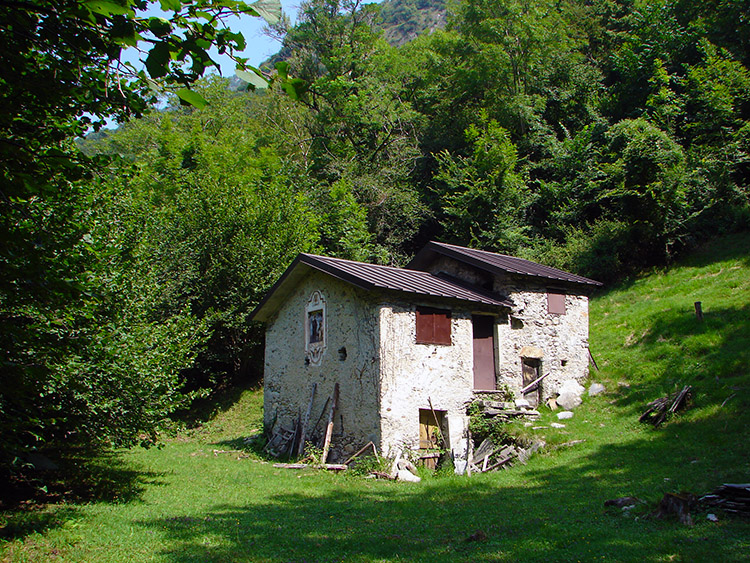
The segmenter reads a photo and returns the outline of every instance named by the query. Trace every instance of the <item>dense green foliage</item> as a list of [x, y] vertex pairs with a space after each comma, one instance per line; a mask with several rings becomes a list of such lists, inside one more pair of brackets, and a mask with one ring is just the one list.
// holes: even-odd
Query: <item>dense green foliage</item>
[[[285, 60], [276, 65], [277, 82], [263, 92], [229, 92], [224, 81], [212, 76], [190, 91], [183, 88], [210, 67], [209, 43], [231, 52], [244, 41], [218, 24], [232, 10], [266, 13], [267, 3], [161, 1], [171, 20], [136, 15], [146, 2], [36, 1], [19, 6], [3, 14], [2, 94], [8, 110], [0, 119], [3, 181], [0, 292], [0, 336], [7, 384], [0, 395], [0, 424], [5, 455], [72, 437], [118, 444], [153, 441], [161, 421], [202, 389], [261, 374], [261, 330], [248, 323], [250, 311], [299, 250], [394, 265], [402, 264], [430, 238], [528, 257], [609, 282], [672, 260], [681, 252], [719, 233], [750, 228], [750, 75], [748, 53], [750, 30], [742, 0], [696, 3], [678, 0], [464, 0], [451, 5], [446, 25], [397, 48], [381, 33], [399, 21], [422, 26], [442, 9], [438, 1], [390, 2], [381, 9], [352, 0], [310, 0], [302, 4], [296, 26], [273, 28], [284, 35]], [[91, 120], [139, 115], [148, 108], [154, 79], [163, 79], [173, 92], [151, 115], [74, 144]], [[144, 71], [129, 70], [136, 82], [116, 81], [120, 48], [142, 37]]]
[[[73, 140], [109, 118], [124, 120], [147, 110], [158, 87], [171, 90], [183, 101], [200, 105], [201, 97], [186, 87], [214, 64], [207, 51], [210, 44], [229, 54], [244, 47], [244, 38], [223, 28], [225, 18], [241, 12], [274, 20], [278, 3], [264, 1], [251, 6], [232, 0], [161, 0], [165, 18], [144, 15], [148, 0], [32, 0], [20, 2], [0, 1], [0, 98], [4, 103], [0, 118], [0, 348], [2, 355], [2, 385], [0, 389], [0, 467], [20, 463], [19, 454], [43, 446], [80, 443], [114, 445], [151, 444], [169, 413], [189, 403], [192, 393], [184, 392], [180, 372], [191, 365], [206, 335], [206, 324], [185, 306], [162, 318], [154, 317], [151, 296], [157, 292], [159, 279], [132, 276], [132, 261], [105, 192], [92, 179], [106, 159], [85, 157]], [[139, 70], [120, 59], [123, 48], [138, 44], [146, 70]]]

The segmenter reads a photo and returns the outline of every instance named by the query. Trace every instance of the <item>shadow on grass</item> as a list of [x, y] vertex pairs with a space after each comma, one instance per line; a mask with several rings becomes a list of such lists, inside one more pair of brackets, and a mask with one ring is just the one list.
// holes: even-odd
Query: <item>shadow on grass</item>
[[[626, 444], [609, 444], [594, 448], [571, 448], [552, 457], [541, 456], [527, 466], [511, 470], [519, 474], [510, 481], [504, 473], [427, 481], [417, 485], [385, 482], [373, 483], [342, 475], [305, 490], [280, 490], [263, 501], [243, 506], [221, 504], [197, 517], [185, 515], [142, 522], [143, 526], [163, 535], [165, 542], [164, 558], [175, 563], [249, 561], [255, 562], [412, 561], [426, 562], [461, 561], [471, 562], [498, 561], [744, 561], [750, 547], [750, 521], [722, 519], [718, 525], [707, 521], [703, 512], [695, 515], [697, 524], [690, 528], [671, 520], [625, 518], [619, 511], [606, 513], [603, 501], [630, 494], [648, 501], [640, 515], [648, 514], [665, 492], [691, 491], [697, 494], [706, 493], [724, 480], [740, 479], [750, 473], [750, 445], [731, 441], [742, 434], [734, 412], [722, 412], [696, 422], [676, 421], [658, 432], [636, 434]], [[265, 478], [288, 484], [288, 472]]]
[[140, 471], [126, 463], [118, 453], [74, 449], [50, 455], [57, 461], [58, 469], [42, 471], [25, 470], [21, 473], [2, 475], [5, 484], [0, 507], [0, 537], [6, 539], [18, 539], [33, 533], [39, 533], [59, 526], [78, 513], [76, 504], [95, 502], [118, 504], [138, 501], [147, 486], [163, 484], [158, 473]]

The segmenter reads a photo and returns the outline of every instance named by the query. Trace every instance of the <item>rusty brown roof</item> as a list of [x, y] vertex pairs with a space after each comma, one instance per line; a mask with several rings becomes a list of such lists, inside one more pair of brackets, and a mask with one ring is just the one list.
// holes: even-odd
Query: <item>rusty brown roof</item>
[[452, 299], [492, 306], [509, 307], [513, 304], [505, 298], [492, 292], [427, 272], [371, 264], [309, 254], [300, 254], [266, 295], [251, 315], [251, 320], [266, 321], [281, 304], [293, 287], [310, 268], [320, 271], [365, 290], [387, 290], [446, 299]]
[[523, 259], [505, 255], [443, 243], [432, 241], [423, 248], [406, 267], [417, 270], [425, 268], [435, 254], [441, 254], [494, 273], [505, 273], [536, 277], [556, 281], [593, 286], [602, 286], [601, 282], [548, 266]]

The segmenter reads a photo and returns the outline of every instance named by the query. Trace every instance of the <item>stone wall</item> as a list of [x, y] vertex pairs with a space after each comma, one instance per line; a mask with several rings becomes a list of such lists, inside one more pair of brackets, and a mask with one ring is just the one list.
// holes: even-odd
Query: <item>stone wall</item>
[[[318, 383], [309, 424], [314, 425], [322, 413], [327, 398], [333, 394], [334, 384], [339, 382], [340, 394], [333, 434], [331, 460], [341, 459], [371, 440], [380, 442], [379, 407], [379, 373], [377, 305], [368, 293], [317, 271], [311, 271], [267, 325], [266, 338], [264, 390], [264, 423], [267, 429], [277, 429], [281, 424], [290, 429], [299, 414], [303, 416], [309, 404], [313, 382]], [[319, 357], [319, 363], [311, 362], [305, 346], [307, 314], [306, 310], [314, 291], [319, 291], [325, 302], [325, 349]], [[330, 404], [317, 427], [317, 434], [321, 434], [328, 417]]]
[[501, 286], [503, 292], [510, 297], [514, 305], [507, 321], [497, 324], [497, 363], [496, 370], [499, 384], [506, 384], [517, 393], [522, 387], [522, 360], [524, 356], [541, 359], [541, 372], [551, 374], [542, 381], [542, 398], [555, 397], [562, 382], [572, 379], [582, 382], [588, 375], [588, 296], [571, 293], [569, 288], [565, 293], [566, 313], [561, 315], [548, 313], [546, 287], [516, 284], [512, 285], [506, 281]]
[[[565, 292], [566, 311], [565, 315], [549, 314], [547, 306], [548, 284], [536, 282], [534, 278], [509, 275], [493, 275], [445, 256], [440, 256], [427, 269], [434, 273], [444, 272], [477, 285], [490, 288], [497, 293], [510, 299], [514, 304], [508, 315], [498, 315], [496, 319], [495, 346], [496, 371], [498, 386], [506, 384], [517, 393], [522, 387], [522, 357], [527, 354], [542, 361], [541, 370], [543, 374], [550, 373], [542, 382], [542, 393], [543, 399], [556, 395], [558, 389], [565, 380], [574, 379], [580, 382], [588, 376], [588, 297], [577, 286], [557, 287], [558, 291]], [[556, 287], [555, 282], [549, 282], [552, 287]]]
[[399, 448], [416, 450], [419, 446], [419, 410], [432, 408], [445, 413], [447, 437], [454, 455], [460, 460], [465, 456], [467, 419], [466, 414], [466, 403], [472, 399], [473, 375], [473, 355], [471, 317], [470, 312], [442, 305], [451, 310], [451, 345], [416, 344], [416, 304], [408, 305], [383, 304], [380, 309], [381, 419], [382, 449], [387, 454], [394, 455]]

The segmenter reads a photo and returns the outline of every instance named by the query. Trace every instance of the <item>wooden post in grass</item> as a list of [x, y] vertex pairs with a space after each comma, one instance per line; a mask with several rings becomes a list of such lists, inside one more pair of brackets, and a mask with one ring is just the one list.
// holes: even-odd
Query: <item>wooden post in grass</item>
[[695, 314], [698, 321], [702, 321], [703, 319], [702, 304], [699, 300], [694, 303], [695, 310]]

